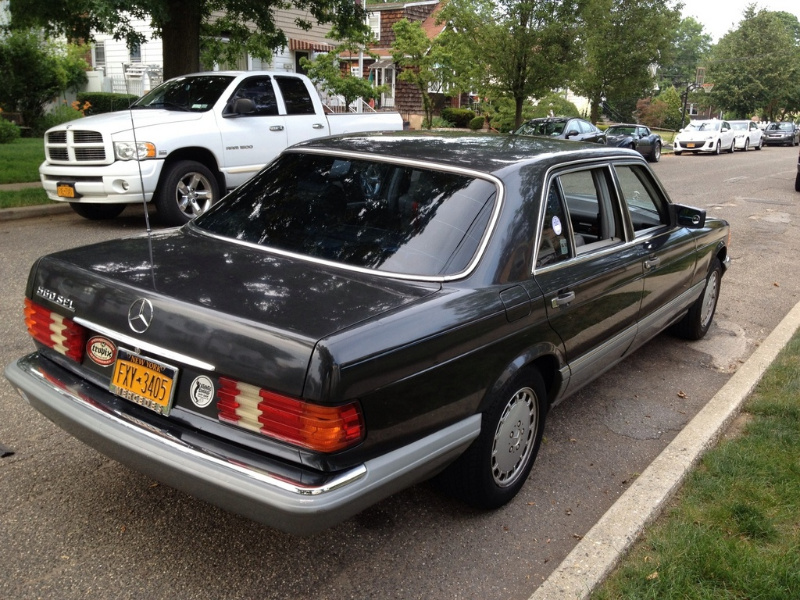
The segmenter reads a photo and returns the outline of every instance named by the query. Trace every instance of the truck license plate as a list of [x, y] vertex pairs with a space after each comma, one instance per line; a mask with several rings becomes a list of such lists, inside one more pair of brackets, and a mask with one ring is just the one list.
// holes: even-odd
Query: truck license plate
[[124, 348], [119, 348], [109, 389], [115, 394], [165, 416], [169, 414], [172, 404], [174, 390], [178, 372], [177, 368], [147, 357], [142, 356]]
[[76, 192], [75, 187], [73, 183], [57, 182], [57, 197], [70, 198], [72, 199], [76, 198]]

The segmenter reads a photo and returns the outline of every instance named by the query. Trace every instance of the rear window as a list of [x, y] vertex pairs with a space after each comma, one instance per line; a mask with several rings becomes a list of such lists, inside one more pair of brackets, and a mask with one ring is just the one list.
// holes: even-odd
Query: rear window
[[194, 221], [195, 225], [211, 233], [303, 256], [391, 273], [416, 276], [449, 276], [465, 271], [476, 255], [491, 217], [496, 199], [496, 186], [491, 182], [457, 173], [378, 161], [288, 152], [280, 157], [252, 180], [231, 193], [225, 200]]

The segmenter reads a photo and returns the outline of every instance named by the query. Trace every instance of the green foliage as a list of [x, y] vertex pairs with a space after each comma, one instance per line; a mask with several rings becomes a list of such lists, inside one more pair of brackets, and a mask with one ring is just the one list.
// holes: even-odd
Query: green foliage
[[652, 128], [662, 128], [676, 130], [681, 127], [682, 105], [680, 96], [674, 87], [670, 87], [654, 98], [650, 97], [641, 100], [637, 103], [636, 114], [637, 121]]
[[112, 93], [104, 92], [82, 92], [76, 95], [78, 103], [83, 106], [86, 102], [90, 106], [84, 110], [84, 114], [88, 116], [123, 110], [127, 109], [138, 96], [131, 94]]
[[539, 100], [533, 110], [532, 114], [534, 118], [554, 116], [581, 117], [580, 112], [574, 103], [567, 100], [562, 96], [557, 93], [550, 93]]
[[[514, 99], [510, 98], [501, 98], [494, 103], [490, 113], [490, 126], [502, 133], [508, 133], [514, 131], [518, 128], [516, 124], [516, 103]], [[533, 118], [535, 107], [529, 102], [525, 102], [522, 107], [522, 122], [526, 121]]]
[[25, 125], [34, 127], [44, 112], [44, 108], [47, 103], [68, 89], [74, 89], [86, 80], [85, 70], [89, 66], [78, 56], [79, 50], [75, 48], [46, 42], [39, 33], [32, 31], [14, 31], [0, 39], [0, 106], [3, 110], [21, 113]]
[[432, 102], [430, 96], [429, 89], [440, 81], [438, 69], [438, 46], [429, 39], [420, 22], [411, 22], [404, 18], [395, 24], [393, 28], [396, 37], [391, 49], [394, 62], [402, 68], [397, 79], [413, 84], [419, 91], [422, 97], [424, 113], [424, 123], [429, 130], [432, 123]]
[[39, 136], [43, 135], [45, 131], [60, 124], [81, 118], [85, 115], [74, 107], [63, 104], [56, 107], [51, 111], [40, 118], [33, 129], [34, 136]]
[[424, 121], [422, 125], [424, 129], [429, 129], [433, 128], [437, 129], [454, 128], [455, 126], [453, 123], [439, 116], [434, 116], [430, 122]]
[[464, 108], [445, 108], [440, 112], [443, 119], [453, 124], [455, 127], [464, 128], [468, 126], [470, 121], [475, 118], [475, 114], [472, 110]]
[[374, 87], [370, 81], [358, 76], [353, 76], [349, 71], [343, 72], [339, 64], [338, 57], [340, 48], [328, 53], [319, 55], [313, 60], [301, 58], [301, 64], [312, 81], [323, 90], [331, 94], [344, 96], [346, 106], [361, 97], [366, 100], [377, 98], [388, 89], [384, 86]]
[[476, 131], [482, 129], [484, 125], [485, 121], [485, 116], [477, 116], [468, 122], [468, 126], [470, 130]]
[[744, 16], [737, 29], [726, 34], [715, 47], [706, 81], [713, 81], [715, 86], [710, 96], [716, 105], [741, 117], [749, 117], [761, 111], [768, 120], [780, 120], [789, 112], [800, 111], [800, 47], [796, 38], [796, 32], [800, 26], [795, 16], [793, 23], [787, 23], [787, 14], [755, 9], [756, 5], [750, 5], [745, 11]]
[[0, 144], [9, 144], [20, 137], [20, 128], [15, 123], [0, 117]]
[[711, 45], [712, 37], [703, 32], [703, 25], [690, 16], [682, 20], [674, 34], [672, 43], [663, 48], [659, 62], [660, 66], [658, 75], [661, 81], [661, 88], [673, 86], [685, 88], [688, 83], [695, 82], [697, 67], [705, 66]]

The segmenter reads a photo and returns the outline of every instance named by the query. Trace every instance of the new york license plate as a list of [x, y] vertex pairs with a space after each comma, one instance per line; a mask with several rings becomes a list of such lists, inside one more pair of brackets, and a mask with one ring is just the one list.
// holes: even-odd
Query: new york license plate
[[65, 198], [76, 198], [76, 192], [75, 187], [73, 183], [57, 182], [57, 196]]
[[109, 389], [115, 394], [165, 416], [169, 414], [172, 404], [175, 385], [178, 373], [177, 368], [145, 356], [140, 355], [123, 348], [119, 348]]

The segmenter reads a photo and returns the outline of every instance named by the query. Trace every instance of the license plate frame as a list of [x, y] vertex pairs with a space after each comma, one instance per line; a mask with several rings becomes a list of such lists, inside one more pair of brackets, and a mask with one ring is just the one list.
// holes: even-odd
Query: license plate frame
[[80, 197], [75, 188], [75, 184], [72, 182], [57, 182], [56, 187], [57, 196], [62, 198], [75, 199]]
[[117, 357], [114, 363], [109, 389], [114, 394], [164, 416], [168, 416], [173, 405], [179, 371], [178, 367], [160, 361], [125, 348], [118, 348]]

